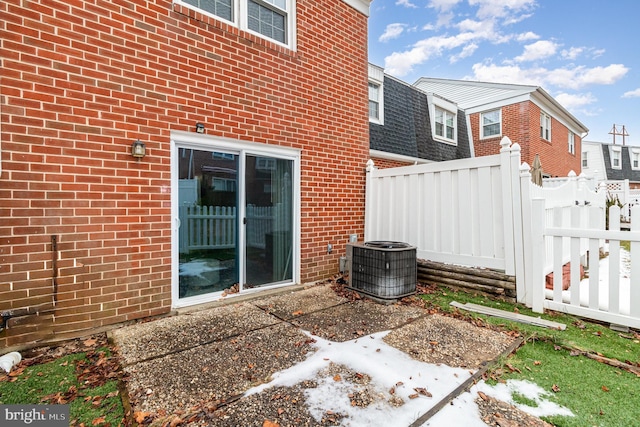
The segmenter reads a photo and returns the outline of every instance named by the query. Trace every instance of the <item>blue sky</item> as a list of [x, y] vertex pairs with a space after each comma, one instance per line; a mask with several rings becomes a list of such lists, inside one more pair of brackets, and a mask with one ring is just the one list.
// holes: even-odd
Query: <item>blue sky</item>
[[[585, 140], [612, 142], [611, 130], [614, 124], [627, 127], [627, 145], [640, 145], [640, 22], [640, 1], [636, 0], [373, 0], [369, 22], [369, 62], [384, 67], [387, 73], [412, 85], [420, 76], [533, 85], [540, 86], [549, 93], [590, 130]], [[618, 136], [615, 143], [622, 143], [622, 138]]]

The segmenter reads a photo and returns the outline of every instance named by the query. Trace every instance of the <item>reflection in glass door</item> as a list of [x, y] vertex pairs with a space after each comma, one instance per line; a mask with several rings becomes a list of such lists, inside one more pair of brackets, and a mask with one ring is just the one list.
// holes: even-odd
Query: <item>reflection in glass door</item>
[[238, 155], [228, 153], [207, 151], [185, 148], [179, 148], [178, 158], [179, 240], [179, 298], [185, 298], [222, 291], [236, 287], [239, 281], [238, 246]]
[[291, 281], [293, 277], [292, 253], [293, 225], [293, 187], [292, 183], [293, 161], [279, 158], [247, 155], [245, 165], [245, 251], [245, 272], [244, 289], [270, 284]]

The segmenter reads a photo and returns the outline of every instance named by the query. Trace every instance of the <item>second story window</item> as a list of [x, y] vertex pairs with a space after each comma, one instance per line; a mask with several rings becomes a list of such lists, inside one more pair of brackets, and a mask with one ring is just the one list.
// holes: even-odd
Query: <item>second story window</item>
[[296, 0], [174, 0], [174, 2], [188, 5], [216, 18], [226, 21], [244, 30], [256, 33], [260, 36], [287, 46], [294, 48], [293, 37], [293, 29], [294, 25], [293, 8]]
[[575, 134], [569, 131], [568, 134], [568, 152], [571, 154], [575, 154]]
[[583, 168], [587, 168], [588, 166], [588, 152], [582, 152], [582, 166]]
[[369, 118], [375, 120], [379, 120], [380, 116], [380, 85], [375, 83], [369, 82], [368, 86], [369, 106]]
[[435, 110], [435, 135], [448, 140], [455, 140], [455, 114], [442, 108], [436, 107]]
[[480, 117], [481, 129], [481, 138], [497, 137], [501, 135], [501, 110], [497, 110], [489, 111], [490, 112], [481, 113]]
[[636, 149], [632, 149], [631, 154], [631, 159], [632, 169], [640, 169], [640, 150]]
[[540, 137], [545, 140], [550, 141], [551, 141], [551, 117], [545, 113], [541, 111], [540, 118]]
[[612, 147], [611, 154], [611, 164], [612, 168], [617, 169], [621, 169], [621, 149], [618, 147]]

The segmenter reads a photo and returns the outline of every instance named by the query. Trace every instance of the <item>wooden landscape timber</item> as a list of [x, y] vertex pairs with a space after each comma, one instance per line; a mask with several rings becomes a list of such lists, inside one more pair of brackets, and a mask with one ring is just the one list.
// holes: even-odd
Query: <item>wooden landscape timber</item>
[[446, 286], [467, 291], [472, 290], [493, 296], [497, 296], [509, 301], [515, 302], [516, 296], [516, 288], [515, 277], [507, 275], [502, 272], [494, 270], [461, 266], [418, 259], [417, 264], [419, 281]]

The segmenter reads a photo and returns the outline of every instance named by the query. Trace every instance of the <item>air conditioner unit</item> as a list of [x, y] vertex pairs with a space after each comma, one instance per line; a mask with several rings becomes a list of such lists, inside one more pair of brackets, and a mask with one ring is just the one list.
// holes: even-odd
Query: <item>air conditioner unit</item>
[[417, 269], [416, 248], [406, 243], [383, 241], [373, 241], [361, 243], [351, 243], [347, 245], [347, 264], [349, 264], [349, 288], [368, 296], [385, 300], [398, 299], [415, 293], [417, 284]]

